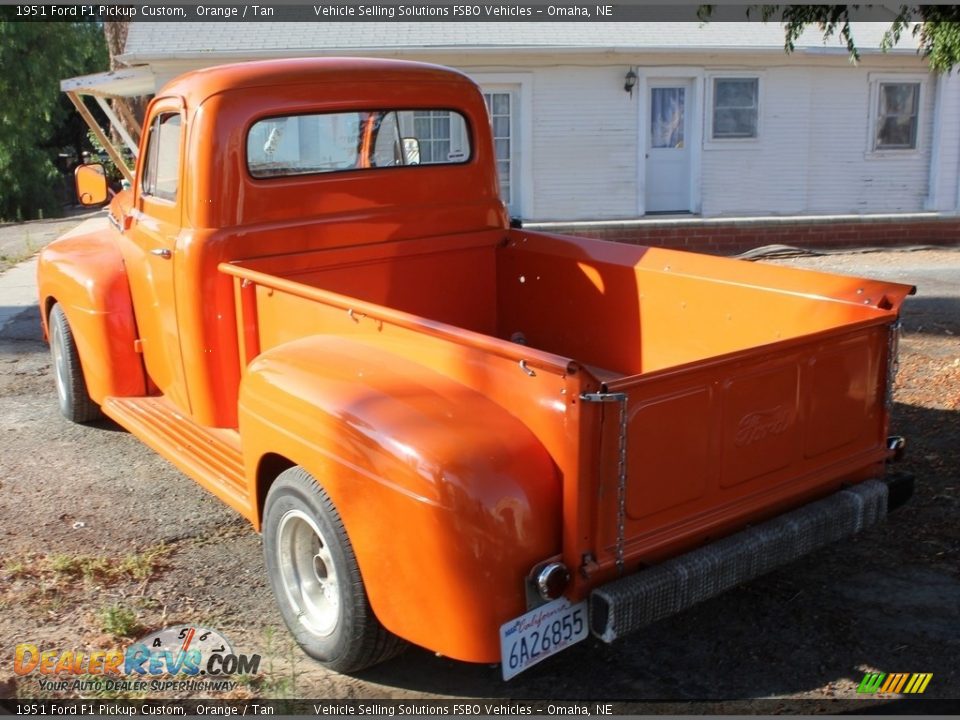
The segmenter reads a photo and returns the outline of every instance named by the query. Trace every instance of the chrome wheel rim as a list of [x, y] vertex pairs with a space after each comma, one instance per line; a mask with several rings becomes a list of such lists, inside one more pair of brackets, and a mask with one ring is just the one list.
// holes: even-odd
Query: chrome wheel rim
[[53, 322], [51, 329], [51, 348], [55, 372], [55, 383], [58, 396], [58, 400], [61, 407], [65, 407], [67, 399], [67, 367], [66, 358], [61, 330], [59, 323]]
[[290, 510], [281, 517], [278, 529], [278, 564], [280, 576], [287, 599], [296, 614], [297, 621], [314, 635], [327, 636], [333, 632], [339, 620], [340, 608], [339, 582], [330, 549], [330, 544], [313, 519], [300, 510]]

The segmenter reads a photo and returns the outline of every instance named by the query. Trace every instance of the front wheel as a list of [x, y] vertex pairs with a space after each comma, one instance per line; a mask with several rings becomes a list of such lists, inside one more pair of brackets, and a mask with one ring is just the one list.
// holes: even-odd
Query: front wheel
[[67, 419], [77, 423], [85, 423], [101, 418], [100, 408], [89, 396], [73, 334], [66, 317], [59, 304], [54, 304], [48, 318], [50, 346], [60, 411]]
[[370, 607], [353, 550], [338, 513], [329, 497], [312, 476], [298, 466], [284, 471], [272, 485], [266, 499], [263, 530], [265, 560], [273, 591], [285, 623], [302, 649], [325, 666], [339, 672], [354, 672], [387, 660], [403, 650], [406, 643], [382, 627]]

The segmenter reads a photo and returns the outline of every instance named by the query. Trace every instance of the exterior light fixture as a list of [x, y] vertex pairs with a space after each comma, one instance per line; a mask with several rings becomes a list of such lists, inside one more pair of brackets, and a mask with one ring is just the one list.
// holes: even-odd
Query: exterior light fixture
[[636, 73], [633, 68], [630, 68], [625, 76], [624, 89], [627, 92], [632, 96], [633, 90], [636, 85], [638, 77]]

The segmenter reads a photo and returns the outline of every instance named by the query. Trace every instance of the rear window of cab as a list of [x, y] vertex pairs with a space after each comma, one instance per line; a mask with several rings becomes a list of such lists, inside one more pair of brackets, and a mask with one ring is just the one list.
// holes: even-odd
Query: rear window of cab
[[283, 116], [260, 120], [253, 124], [247, 134], [247, 168], [254, 178], [281, 177], [402, 166], [460, 164], [468, 162], [471, 156], [469, 127], [464, 117], [455, 111], [438, 109], [361, 111]]

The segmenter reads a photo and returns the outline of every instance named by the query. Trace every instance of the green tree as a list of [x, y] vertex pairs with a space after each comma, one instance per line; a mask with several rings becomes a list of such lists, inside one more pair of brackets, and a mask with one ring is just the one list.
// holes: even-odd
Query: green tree
[[79, 151], [85, 139], [85, 132], [79, 134], [74, 111], [59, 89], [59, 82], [63, 78], [107, 69], [108, 60], [102, 27], [96, 23], [59, 23], [0, 21], [0, 109], [0, 220], [21, 220], [58, 215], [60, 211], [58, 192], [60, 176], [54, 164], [58, 152], [67, 146]]
[[[885, 35], [882, 46], [886, 50], [897, 44], [906, 31], [919, 39], [919, 52], [926, 58], [934, 71], [947, 72], [960, 63], [960, 5], [900, 5]], [[783, 22], [785, 29], [785, 51], [792, 52], [796, 41], [808, 26], [815, 25], [821, 30], [825, 38], [840, 36], [854, 60], [859, 60], [859, 51], [850, 18], [857, 15], [861, 7], [857, 5], [750, 5], [747, 10], [748, 17], [758, 17], [765, 22], [772, 21]], [[701, 5], [698, 13], [703, 20], [709, 20], [713, 12], [714, 5]]]

